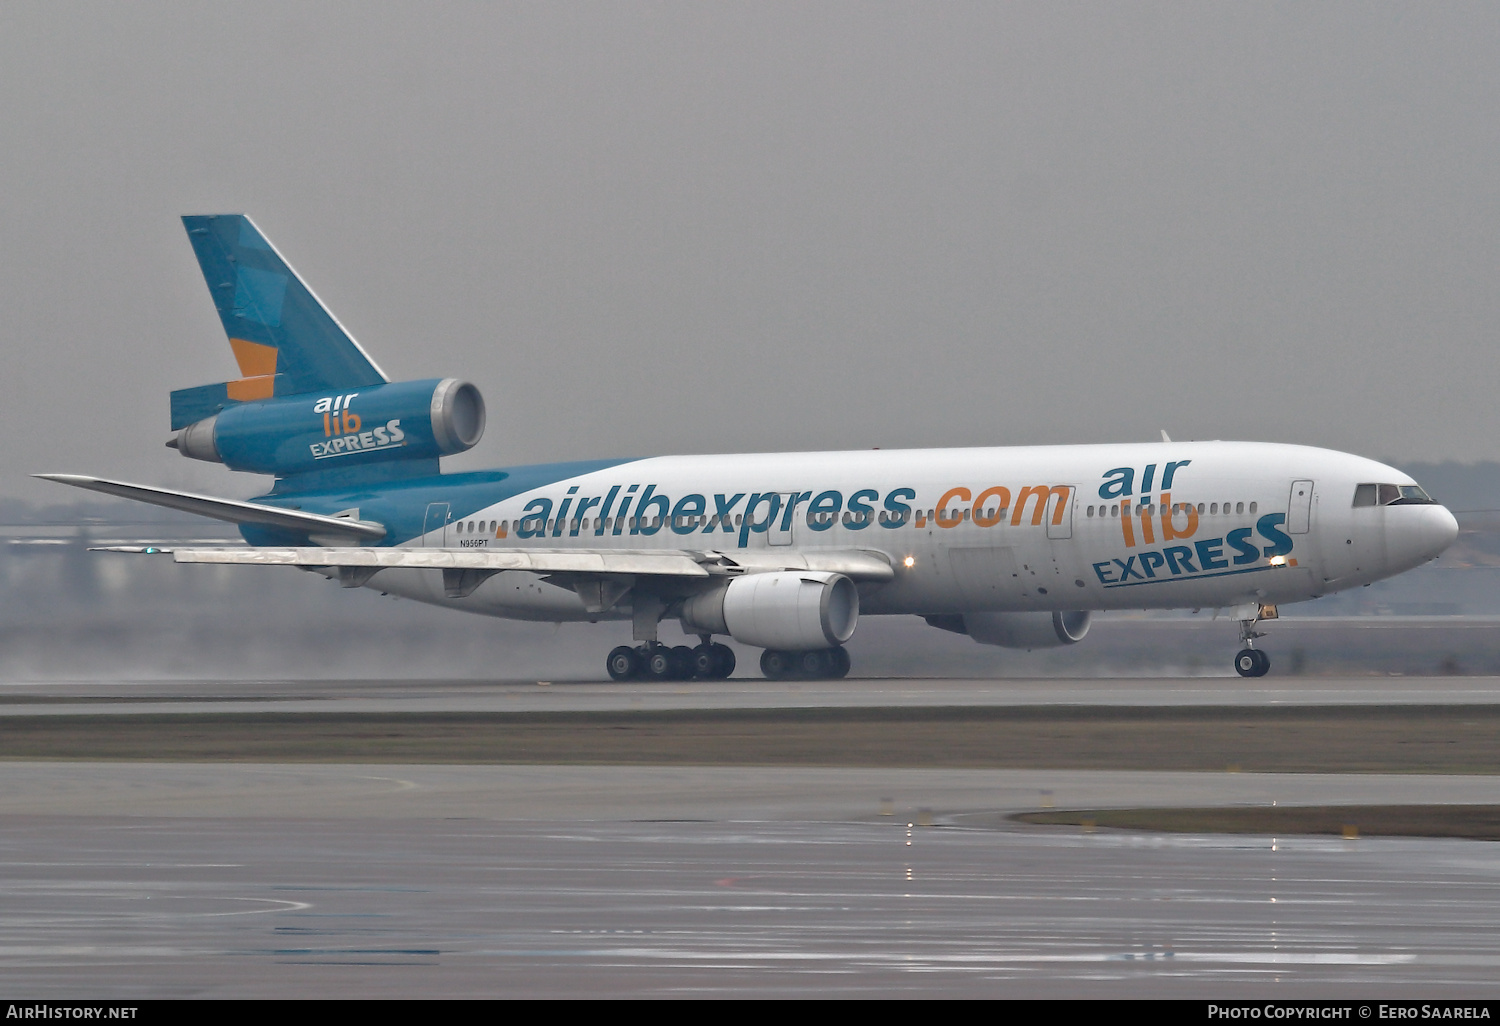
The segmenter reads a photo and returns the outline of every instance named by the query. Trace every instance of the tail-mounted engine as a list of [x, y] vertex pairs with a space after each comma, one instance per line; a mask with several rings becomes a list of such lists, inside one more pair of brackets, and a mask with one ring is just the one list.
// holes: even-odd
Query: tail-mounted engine
[[476, 386], [453, 378], [376, 385], [340, 393], [298, 395], [236, 405], [180, 429], [167, 444], [190, 458], [222, 463], [234, 470], [283, 476], [402, 460], [432, 459], [469, 450], [482, 438], [486, 407]]

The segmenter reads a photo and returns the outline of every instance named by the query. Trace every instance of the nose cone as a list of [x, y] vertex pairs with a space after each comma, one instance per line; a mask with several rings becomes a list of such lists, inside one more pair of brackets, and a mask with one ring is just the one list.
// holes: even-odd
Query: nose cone
[[1387, 540], [1389, 559], [1402, 568], [1414, 567], [1437, 557], [1457, 539], [1458, 523], [1452, 513], [1442, 505], [1411, 505], [1388, 507]]
[[1428, 537], [1428, 558], [1435, 558], [1453, 544], [1459, 534], [1459, 525], [1454, 515], [1445, 506], [1434, 506], [1429, 513], [1430, 522], [1423, 527]]

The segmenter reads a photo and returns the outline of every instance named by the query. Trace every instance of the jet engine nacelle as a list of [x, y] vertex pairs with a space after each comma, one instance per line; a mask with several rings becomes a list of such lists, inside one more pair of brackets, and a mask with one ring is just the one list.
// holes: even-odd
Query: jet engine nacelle
[[859, 602], [857, 589], [849, 578], [833, 572], [795, 571], [752, 574], [733, 579], [726, 587], [694, 596], [684, 602], [682, 613], [683, 626], [690, 632], [727, 634], [738, 642], [758, 647], [788, 651], [803, 651], [843, 645], [853, 634], [858, 622]]
[[1091, 621], [1091, 613], [1087, 611], [1063, 612], [984, 612], [964, 614], [962, 618], [966, 633], [978, 643], [1016, 649], [1033, 649], [1059, 647], [1081, 641], [1087, 634]]
[[234, 470], [285, 476], [335, 468], [342, 469], [395, 460], [432, 459], [465, 451], [480, 441], [485, 423], [485, 406], [477, 387], [457, 379], [428, 380], [376, 385], [342, 394], [317, 393], [238, 404], [183, 428], [167, 443], [188, 457], [222, 463]]

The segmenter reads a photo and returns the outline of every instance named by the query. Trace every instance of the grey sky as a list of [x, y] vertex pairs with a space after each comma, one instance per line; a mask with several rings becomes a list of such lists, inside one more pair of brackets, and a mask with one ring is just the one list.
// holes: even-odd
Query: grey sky
[[453, 468], [594, 456], [767, 449], [992, 444], [1215, 437], [1295, 441], [1403, 460], [1497, 458], [1497, 256], [1500, 252], [1500, 8], [1494, 5], [1262, 4], [280, 4], [8, 3], [0, 7], [0, 325], [3, 340], [1, 493], [55, 500], [58, 488], [23, 479], [32, 470], [81, 471], [248, 495], [257, 483], [165, 450], [168, 390], [232, 378], [234, 367], [177, 215], [248, 211], [393, 377], [467, 376], [490, 405], [487, 438]]

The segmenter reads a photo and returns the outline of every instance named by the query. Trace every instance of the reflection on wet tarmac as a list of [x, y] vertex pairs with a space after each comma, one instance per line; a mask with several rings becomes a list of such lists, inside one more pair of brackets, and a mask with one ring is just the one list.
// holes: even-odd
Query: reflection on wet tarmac
[[466, 819], [73, 818], [6, 815], [0, 869], [0, 972], [38, 996], [273, 996], [901, 995], [906, 996], [1311, 996], [1375, 987], [1383, 996], [1490, 994], [1500, 965], [1500, 845], [1451, 841], [1163, 837], [1069, 830], [918, 827], [905, 818], [849, 822], [502, 822]]

